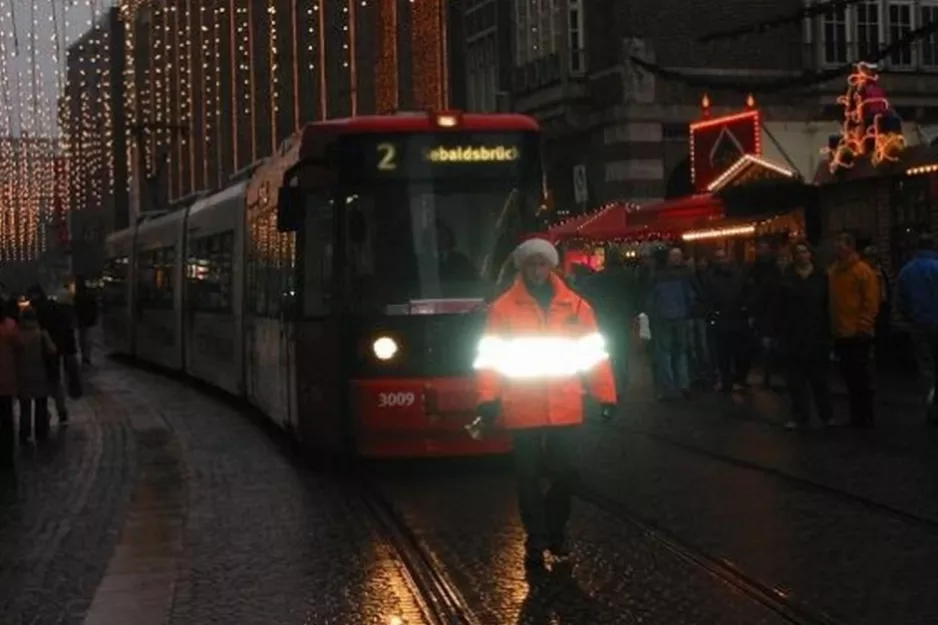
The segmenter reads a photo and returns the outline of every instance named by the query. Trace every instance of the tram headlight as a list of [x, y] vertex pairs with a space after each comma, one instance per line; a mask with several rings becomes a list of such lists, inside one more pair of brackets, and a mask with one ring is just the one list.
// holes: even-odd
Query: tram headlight
[[390, 337], [385, 336], [376, 339], [372, 345], [373, 352], [376, 358], [383, 361], [391, 360], [399, 352], [399, 347], [396, 341]]

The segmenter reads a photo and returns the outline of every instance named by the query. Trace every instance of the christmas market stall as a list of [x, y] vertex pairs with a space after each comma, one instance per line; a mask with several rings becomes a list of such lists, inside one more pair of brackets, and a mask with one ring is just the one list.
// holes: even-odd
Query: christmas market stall
[[[642, 227], [675, 234], [689, 255], [710, 255], [709, 247], [722, 246], [739, 260], [752, 259], [756, 237], [770, 236], [782, 242], [793, 236], [801, 236], [804, 231], [804, 198], [796, 194], [780, 195], [777, 189], [792, 187], [801, 191], [806, 187], [794, 170], [766, 159], [763, 155], [761, 114], [752, 97], [748, 97], [745, 110], [720, 117], [712, 117], [709, 97], [704, 96], [702, 103], [702, 118], [690, 125], [690, 173], [694, 194], [643, 207], [631, 216], [630, 227]], [[778, 202], [777, 197], [786, 197], [785, 201]]]
[[902, 121], [891, 106], [881, 86], [876, 66], [860, 62], [848, 77], [845, 95], [838, 99], [844, 114], [841, 132], [830, 137], [828, 144], [822, 151], [828, 155], [828, 162], [819, 166], [814, 182], [817, 186], [817, 207], [824, 243], [840, 232], [848, 231], [856, 236], [861, 247], [872, 245], [878, 249], [878, 258], [888, 275], [895, 275], [914, 253], [916, 239], [920, 233], [938, 231], [938, 147], [930, 145], [909, 145], [902, 131]]
[[596, 237], [591, 234], [597, 228], [601, 230], [626, 227], [630, 214], [638, 208], [635, 204], [623, 201], [609, 203], [590, 213], [572, 218], [549, 229], [548, 234], [552, 241], [559, 246], [563, 253], [563, 272], [569, 274], [576, 265], [584, 266], [593, 271], [599, 271], [604, 267], [606, 258], [605, 241], [602, 237]]

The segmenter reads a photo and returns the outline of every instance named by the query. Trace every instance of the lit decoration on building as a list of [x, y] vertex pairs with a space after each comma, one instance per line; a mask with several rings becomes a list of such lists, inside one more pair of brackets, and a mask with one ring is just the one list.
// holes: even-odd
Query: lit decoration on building
[[760, 168], [764, 171], [783, 177], [790, 178], [795, 178], [797, 174], [793, 171], [775, 164], [763, 158], [749, 154], [746, 154], [737, 160], [733, 165], [714, 180], [707, 187], [707, 191], [712, 193], [718, 191], [728, 185], [728, 184], [754, 167]]
[[830, 172], [853, 167], [859, 158], [866, 156], [872, 165], [877, 166], [884, 162], [896, 161], [906, 145], [902, 132], [901, 119], [891, 107], [884, 91], [880, 85], [876, 65], [860, 62], [847, 79], [847, 91], [836, 100], [844, 108], [844, 117], [840, 133], [830, 136], [827, 147], [821, 151], [828, 155]]
[[390, 113], [399, 108], [399, 65], [397, 40], [399, 28], [398, 23], [398, 5], [397, 0], [378, 0], [378, 56], [375, 74], [376, 85], [377, 113]]
[[445, 34], [446, 28], [444, 0], [422, 0], [411, 4], [412, 10], [412, 39], [414, 102], [415, 108], [423, 110], [443, 110], [448, 108], [447, 94], [446, 39]]
[[706, 192], [711, 184], [747, 155], [762, 156], [761, 136], [762, 128], [761, 116], [751, 96], [747, 100], [747, 110], [741, 112], [719, 117], [712, 117], [710, 97], [704, 95], [701, 103], [702, 119], [690, 124], [690, 161], [691, 177], [695, 192], [700, 193]]
[[751, 235], [755, 233], [756, 229], [755, 225], [748, 225], [744, 226], [719, 228], [696, 231], [690, 231], [682, 234], [683, 241], [694, 241], [712, 239], [725, 238]]

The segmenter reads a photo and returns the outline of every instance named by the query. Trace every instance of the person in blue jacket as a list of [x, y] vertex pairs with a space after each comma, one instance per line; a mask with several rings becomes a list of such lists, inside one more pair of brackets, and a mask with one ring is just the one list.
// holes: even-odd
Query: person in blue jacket
[[896, 293], [896, 303], [898, 312], [911, 324], [914, 347], [929, 419], [934, 424], [938, 424], [938, 409], [935, 402], [935, 360], [938, 349], [938, 254], [935, 250], [934, 239], [930, 234], [923, 234], [918, 241], [918, 251], [914, 258], [904, 266], [898, 277]]
[[651, 323], [652, 339], [655, 343], [654, 354], [655, 365], [658, 371], [659, 400], [673, 400], [679, 392], [685, 399], [690, 397], [687, 322], [691, 317], [696, 298], [690, 270], [685, 265], [682, 250], [675, 248], [669, 251], [667, 266], [654, 274], [648, 295], [646, 307]]

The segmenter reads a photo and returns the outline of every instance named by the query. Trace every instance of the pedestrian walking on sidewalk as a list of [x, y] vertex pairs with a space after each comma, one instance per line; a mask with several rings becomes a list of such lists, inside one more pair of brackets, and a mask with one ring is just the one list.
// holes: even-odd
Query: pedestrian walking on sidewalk
[[15, 427], [13, 407], [13, 401], [18, 392], [16, 375], [18, 335], [17, 323], [6, 315], [6, 311], [0, 309], [0, 470], [12, 468], [14, 464], [15, 448]]
[[919, 238], [917, 255], [899, 272], [896, 294], [897, 311], [911, 324], [915, 354], [922, 386], [922, 395], [926, 407], [928, 420], [938, 425], [938, 411], [935, 400], [936, 370], [935, 361], [938, 350], [938, 254], [935, 250], [935, 241], [929, 233]]
[[25, 309], [21, 316], [18, 346], [17, 371], [18, 393], [20, 409], [20, 426], [19, 435], [21, 444], [28, 444], [33, 434], [37, 442], [45, 441], [49, 437], [50, 422], [48, 399], [53, 393], [53, 370], [57, 363], [57, 352], [53, 341], [48, 332], [40, 327], [36, 312], [31, 309]]
[[841, 371], [847, 388], [850, 411], [850, 425], [857, 427], [872, 427], [874, 423], [874, 393], [871, 366], [871, 352], [875, 329], [875, 320], [880, 308], [881, 296], [879, 281], [874, 270], [860, 258], [856, 250], [856, 240], [850, 233], [842, 233], [835, 241], [836, 260], [829, 273], [831, 312], [835, 350], [839, 358]]
[[75, 275], [75, 290], [73, 303], [78, 334], [82, 363], [90, 366], [92, 352], [90, 332], [98, 324], [98, 308], [96, 298], [93, 292], [88, 288], [86, 280], [83, 275]]
[[786, 425], [790, 430], [806, 425], [810, 419], [812, 395], [821, 424], [830, 425], [833, 421], [833, 411], [828, 382], [829, 355], [831, 347], [829, 288], [827, 274], [814, 265], [812, 251], [807, 243], [801, 242], [793, 247], [794, 263], [783, 272], [779, 284], [770, 324], [766, 329], [776, 346], [785, 370], [792, 409], [792, 419]]
[[[499, 425], [512, 433], [516, 465], [519, 509], [526, 534], [525, 567], [534, 568], [544, 566], [546, 550], [559, 561], [567, 558], [566, 530], [578, 473], [576, 468], [580, 429], [584, 419], [584, 394], [589, 394], [601, 407], [603, 421], [613, 417], [617, 399], [615, 380], [592, 307], [553, 272], [559, 262], [558, 253], [549, 241], [537, 238], [523, 242], [514, 252], [514, 260], [521, 273], [512, 287], [491, 305], [477, 361], [480, 417], [487, 426]], [[545, 493], [540, 482], [548, 476], [550, 484]]]

